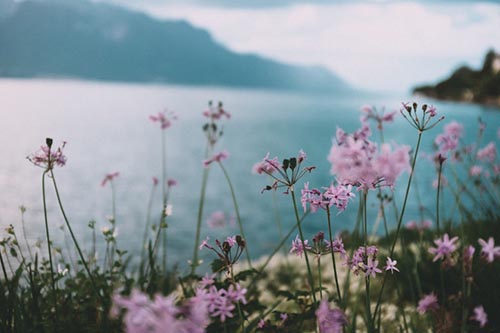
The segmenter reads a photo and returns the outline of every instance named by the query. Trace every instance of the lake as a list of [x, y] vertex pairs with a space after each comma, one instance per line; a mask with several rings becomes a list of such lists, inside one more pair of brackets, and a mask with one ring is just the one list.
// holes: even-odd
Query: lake
[[[359, 127], [360, 108], [364, 105], [385, 106], [388, 111], [399, 109], [402, 101], [414, 101], [409, 95], [333, 96], [210, 87], [192, 87], [103, 83], [63, 80], [28, 80], [0, 79], [0, 85], [0, 179], [0, 225], [3, 229], [11, 223], [21, 235], [20, 205], [26, 206], [25, 222], [28, 236], [32, 241], [45, 238], [41, 191], [42, 170], [26, 160], [26, 156], [37, 150], [47, 137], [52, 137], [57, 147], [63, 140], [68, 142], [65, 151], [68, 161], [66, 166], [55, 171], [63, 202], [72, 226], [81, 240], [88, 245], [93, 237], [86, 224], [93, 219], [99, 229], [107, 225], [106, 219], [112, 212], [111, 189], [99, 186], [105, 174], [116, 171], [121, 173], [115, 182], [117, 201], [116, 219], [119, 230], [118, 246], [137, 254], [140, 248], [153, 176], [161, 177], [161, 133], [158, 125], [150, 122], [149, 116], [167, 108], [176, 112], [179, 118], [167, 132], [167, 174], [178, 181], [171, 194], [172, 214], [169, 220], [169, 254], [183, 266], [192, 254], [201, 180], [205, 139], [201, 128], [205, 121], [202, 114], [209, 100], [222, 101], [233, 117], [224, 125], [224, 135], [215, 150], [227, 149], [231, 156], [224, 164], [233, 181], [252, 257], [270, 253], [279, 240], [272, 193], [260, 193], [269, 180], [265, 177], [251, 174], [251, 167], [268, 152], [281, 158], [293, 156], [302, 148], [308, 155], [308, 164], [317, 166], [316, 170], [305, 178], [314, 187], [328, 186], [333, 179], [329, 172], [330, 166], [326, 160], [337, 126], [351, 132]], [[421, 100], [437, 106], [439, 114], [447, 117], [443, 124], [455, 119], [464, 124], [466, 140], [477, 136], [477, 120], [480, 116], [487, 125], [483, 143], [498, 141], [497, 130], [500, 120], [500, 110], [481, 106]], [[214, 164], [209, 177], [204, 221], [213, 211], [222, 210], [228, 215], [234, 215], [230, 192], [220, 169]], [[421, 154], [417, 164], [417, 183], [424, 205], [434, 208], [435, 193], [431, 185], [435, 175], [433, 167]], [[394, 123], [386, 126], [385, 140], [414, 145], [418, 134], [399, 116]], [[48, 195], [50, 225], [58, 243], [63, 246], [62, 232], [57, 229], [64, 223], [57, 208], [53, 191], [49, 186]], [[283, 229], [287, 230], [294, 225], [290, 198], [278, 192], [275, 197]], [[353, 228], [358, 202], [353, 202], [343, 214], [333, 217], [336, 230]], [[304, 227], [309, 238], [319, 230], [327, 230], [324, 214], [318, 213], [309, 217]], [[239, 232], [234, 225], [221, 230], [212, 230], [204, 222], [202, 236], [221, 237]], [[423, 151], [430, 152], [433, 139], [442, 131], [442, 124], [424, 134]], [[411, 199], [405, 221], [418, 217], [418, 203]], [[404, 174], [398, 182], [397, 202], [402, 203], [402, 191], [408, 178]], [[161, 191], [156, 191], [153, 216], [158, 217], [161, 198]], [[370, 207], [370, 213], [375, 221], [376, 207]]]

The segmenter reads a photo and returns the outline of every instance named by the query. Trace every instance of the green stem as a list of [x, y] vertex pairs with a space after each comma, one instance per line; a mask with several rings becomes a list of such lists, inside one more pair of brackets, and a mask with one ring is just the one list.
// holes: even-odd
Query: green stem
[[328, 206], [326, 210], [327, 214], [328, 229], [330, 242], [331, 251], [332, 263], [334, 272], [334, 276], [336, 287], [337, 294], [339, 302], [339, 304], [342, 304], [342, 300], [339, 283], [338, 280], [338, 276], [336, 266], [335, 254], [332, 248], [333, 238], [332, 234], [331, 221], [331, 214], [330, 209]]
[[[370, 279], [369, 275], [365, 277], [365, 298], [366, 314], [368, 321], [368, 332], [374, 332], [374, 325], [373, 323], [376, 317], [374, 315], [373, 320], [371, 315], [370, 294]], [[368, 248], [368, 241], [367, 218], [367, 195], [368, 193], [366, 189], [363, 192], [363, 236], [365, 252], [365, 259], [367, 262], [368, 258], [367, 250]]]
[[196, 232], [195, 239], [193, 256], [191, 264], [191, 274], [196, 274], [196, 269], [199, 265], [198, 258], [198, 253], [200, 240], [200, 236], [202, 220], [204, 204], [205, 196], [209, 173], [210, 168], [205, 168], [203, 174], [202, 183], [198, 211]]
[[438, 178], [437, 190], [436, 203], [436, 221], [437, 231], [439, 235], [440, 233], [440, 204], [439, 206], [440, 200], [440, 190], [441, 184], [442, 168], [443, 164], [441, 161], [439, 165]]
[[[233, 186], [227, 171], [221, 162], [217, 162], [222, 170], [228, 184], [231, 194], [234, 207], [236, 215], [236, 217], [239, 227], [241, 235], [245, 240], [247, 239], [244, 233], [243, 225], [242, 223], [240, 214], [238, 204]], [[245, 253], [248, 265], [251, 270], [252, 267], [251, 262], [251, 258], [248, 250], [248, 246], [246, 246], [245, 247]], [[248, 241], [247, 244], [248, 245]]]
[[[402, 208], [399, 217], [395, 237], [394, 235], [394, 240], [392, 244], [389, 256], [392, 260], [393, 258], [394, 250], [397, 242], [401, 227], [408, 199], [411, 186], [412, 178], [415, 172], [415, 167], [418, 154], [421, 142], [422, 135], [422, 131], [418, 131], [418, 137], [415, 152], [412, 161], [411, 171], [409, 177], [406, 189]], [[380, 291], [378, 296], [373, 318], [375, 318], [380, 305], [382, 295], [384, 290], [385, 282], [387, 275], [387, 270], [384, 275], [382, 287]]]
[[299, 217], [297, 205], [295, 197], [295, 193], [294, 189], [290, 189], [296, 220], [296, 221], [298, 228], [303, 250], [308, 273], [308, 277], [311, 289], [311, 293], [314, 304], [313, 305], [314, 309], [316, 306], [317, 300], [316, 298], [314, 285], [314, 281], [309, 261], [307, 251], [305, 246], [305, 242], [300, 219]]
[[151, 213], [153, 198], [154, 192], [156, 187], [154, 184], [151, 190], [148, 202], [147, 214], [145, 227], [142, 244], [141, 251], [141, 262], [143, 262], [147, 242], [148, 234], [151, 222]]
[[60, 196], [56, 182], [56, 181], [53, 173], [51, 169], [50, 173], [53, 183], [58, 203], [66, 225], [69, 231], [78, 253], [84, 267], [89, 277], [95, 292], [100, 299], [102, 303], [105, 303], [104, 297], [100, 294], [92, 274], [85, 259], [77, 240], [72, 230], [71, 226], [64, 210]]
[[46, 201], [46, 194], [45, 179], [47, 172], [46, 170], [42, 175], [42, 196], [44, 215], [45, 227], [47, 242], [48, 251], [50, 268], [51, 277], [51, 281], [53, 293], [53, 298], [55, 313], [57, 318], [57, 308], [56, 287], [54, 275], [53, 263], [51, 247], [51, 243], [49, 230], [48, 223], [48, 215]]

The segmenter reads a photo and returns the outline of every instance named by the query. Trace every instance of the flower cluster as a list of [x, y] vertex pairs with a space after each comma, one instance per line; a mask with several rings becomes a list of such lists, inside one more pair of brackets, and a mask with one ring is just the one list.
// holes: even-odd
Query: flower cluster
[[204, 295], [197, 295], [186, 301], [186, 303], [179, 306], [175, 304], [175, 295], [170, 295], [166, 297], [157, 294], [152, 300], [145, 294], [138, 290], [133, 289], [130, 296], [123, 296], [117, 293], [113, 297], [113, 305], [111, 312], [111, 317], [118, 317], [122, 310], [126, 311], [123, 320], [126, 332], [131, 333], [153, 333], [157, 332], [168, 333], [188, 332], [193, 333], [204, 333], [206, 328], [210, 322], [209, 315], [209, 302]]
[[343, 332], [343, 328], [348, 322], [346, 315], [339, 309], [331, 309], [327, 300], [323, 299], [315, 313], [317, 320], [317, 324], [320, 333], [339, 333]]
[[362, 123], [367, 123], [367, 121], [371, 119], [374, 120], [377, 124], [377, 129], [381, 131], [383, 130], [383, 123], [386, 122], [393, 122], [394, 120], [394, 116], [396, 115], [397, 111], [393, 111], [389, 113], [386, 114], [384, 109], [380, 112], [374, 107], [368, 106], [364, 106], [360, 109], [363, 113], [363, 114], [360, 119]]
[[421, 133], [434, 127], [441, 121], [445, 118], [442, 116], [436, 120], [434, 120], [437, 115], [436, 107], [423, 104], [419, 113], [417, 103], [413, 103], [410, 107], [410, 103], [402, 103], [402, 107], [400, 110], [400, 114], [408, 121], [410, 125], [416, 129]]
[[379, 150], [376, 144], [369, 140], [371, 133], [370, 128], [364, 124], [361, 128], [352, 134], [348, 134], [338, 127], [336, 134], [336, 142], [333, 143], [328, 156], [328, 160], [331, 164], [331, 173], [335, 175], [340, 183], [346, 185], [358, 186], [362, 190], [374, 189], [377, 185], [382, 186], [394, 186], [396, 180], [403, 171], [410, 171], [409, 156], [410, 146], [402, 146], [393, 148], [388, 144], [382, 144]]
[[210, 146], [214, 146], [217, 141], [223, 134], [223, 130], [217, 125], [217, 121], [219, 121], [223, 118], [230, 119], [231, 115], [223, 108], [222, 102], [219, 102], [217, 106], [214, 106], [212, 101], [210, 101], [208, 106], [208, 110], [204, 111], [203, 114], [207, 119], [208, 117], [208, 122], [203, 125], [203, 131], [204, 131]]
[[160, 112], [159, 111], [157, 115], [150, 115], [150, 120], [155, 123], [155, 122], [159, 122], [161, 129], [164, 130], [168, 128], [172, 125], [172, 121], [177, 119], [177, 118], [176, 114], [172, 111], [164, 110], [166, 111]]
[[229, 153], [225, 150], [213, 155], [210, 159], [207, 159], [203, 161], [203, 166], [207, 169], [209, 165], [214, 162], [218, 162], [219, 163], [229, 157]]
[[451, 259], [452, 254], [456, 251], [458, 246], [457, 242], [459, 237], [454, 237], [450, 239], [448, 233], [444, 234], [442, 239], [438, 239], [434, 240], [436, 247], [429, 247], [428, 252], [434, 255], [433, 262], [443, 259], [448, 263]]
[[229, 273], [232, 266], [237, 262], [244, 250], [246, 246], [246, 241], [239, 235], [232, 236], [228, 236], [222, 243], [217, 238], [215, 241], [216, 247], [213, 246], [208, 243], [209, 237], [207, 236], [205, 240], [203, 240], [199, 247], [200, 250], [206, 248], [214, 252], [217, 256], [219, 260], [216, 268], [219, 270], [226, 269]]
[[41, 146], [39, 150], [26, 158], [35, 165], [43, 168], [46, 170], [52, 170], [56, 165], [61, 167], [65, 165], [67, 160], [66, 156], [63, 154], [63, 150], [66, 144], [64, 140], [61, 146], [54, 150], [52, 148], [53, 140], [50, 138], [46, 138], [46, 145]]
[[[112, 173], [106, 174], [101, 183], [101, 186], [104, 187], [108, 182], [112, 182], [114, 179], [118, 177], [120, 173], [118, 172], [114, 172]], [[153, 181], [154, 183], [154, 180]]]
[[313, 189], [309, 189], [309, 182], [306, 182], [303, 189], [301, 191], [301, 202], [305, 213], [307, 209], [307, 204], [309, 204], [310, 211], [314, 213], [320, 208], [325, 209], [335, 206], [339, 211], [339, 213], [345, 210], [350, 199], [356, 195], [352, 191], [352, 186], [350, 185], [345, 186], [341, 185], [334, 186], [333, 184], [328, 187], [323, 187], [323, 192], [315, 188]]
[[245, 296], [247, 289], [241, 287], [239, 283], [231, 284], [227, 289], [221, 288], [218, 289], [214, 284], [215, 283], [214, 276], [208, 276], [208, 273], [201, 282], [201, 288], [197, 289], [197, 297], [203, 298], [206, 302], [209, 315], [214, 318], [218, 318], [222, 323], [228, 318], [232, 318], [235, 306], [239, 301], [243, 304], [248, 304]]
[[455, 161], [459, 159], [460, 157], [458, 150], [457, 151], [459, 140], [462, 136], [463, 132], [463, 125], [462, 125], [455, 121], [452, 121], [444, 127], [444, 132], [436, 137], [434, 144], [438, 147], [438, 151], [441, 156], [446, 156], [449, 152], [452, 156], [452, 160]]
[[[313, 166], [302, 166], [302, 164], [305, 160], [307, 155], [301, 149], [297, 157], [292, 157], [288, 159], [284, 159], [280, 164], [277, 157], [270, 159], [269, 157], [269, 153], [265, 156], [263, 160], [254, 164], [252, 170], [256, 173], [260, 174], [264, 173], [270, 175], [274, 181], [272, 185], [266, 186], [262, 191], [276, 189], [280, 187], [285, 187], [286, 189], [285, 194], [288, 194], [289, 190], [294, 190], [294, 186], [305, 174], [310, 172], [316, 168]], [[276, 171], [279, 175], [275, 175]]]

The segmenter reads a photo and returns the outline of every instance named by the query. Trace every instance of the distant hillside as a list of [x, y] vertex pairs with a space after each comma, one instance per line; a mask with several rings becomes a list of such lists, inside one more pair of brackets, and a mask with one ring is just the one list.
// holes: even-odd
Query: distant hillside
[[12, 2], [14, 0], [0, 0], [0, 77], [73, 77], [100, 80], [145, 82], [162, 82], [180, 84], [215, 85], [285, 89], [325, 92], [345, 92], [350, 90], [347, 84], [324, 68], [287, 65], [255, 55], [234, 53], [214, 41], [206, 31], [192, 26], [184, 21], [159, 21], [141, 13], [129, 11], [115, 6], [78, 0], [65, 1], [57, 0]]
[[488, 105], [500, 106], [500, 55], [491, 50], [487, 54], [482, 69], [478, 70], [474, 70], [466, 66], [461, 67], [454, 72], [449, 78], [435, 85], [429, 85], [417, 87], [412, 91], [416, 94], [420, 94], [437, 99], [478, 103]]

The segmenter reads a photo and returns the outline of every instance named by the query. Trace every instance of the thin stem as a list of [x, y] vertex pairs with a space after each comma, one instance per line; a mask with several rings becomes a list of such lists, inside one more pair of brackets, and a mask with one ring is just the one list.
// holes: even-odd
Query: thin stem
[[[368, 274], [365, 278], [365, 296], [366, 314], [368, 321], [368, 332], [374, 332], [374, 326], [373, 322], [375, 317], [374, 315], [373, 321], [371, 314], [370, 295], [370, 278]], [[368, 256], [367, 252], [368, 248], [368, 240], [367, 217], [367, 197], [368, 193], [366, 189], [363, 192], [363, 200], [362, 198], [363, 204], [363, 234], [365, 253], [365, 260], [368, 261]]]
[[33, 257], [30, 245], [29, 245], [28, 241], [25, 227], [24, 212], [25, 208], [23, 206], [21, 209], [21, 219], [23, 236], [26, 246], [28, 250], [28, 253], [30, 257], [31, 262], [33, 262]]
[[50, 173], [53, 183], [58, 203], [65, 222], [76, 248], [83, 265], [90, 279], [93, 286], [95, 292], [104, 304], [105, 302], [104, 297], [100, 294], [96, 284], [87, 263], [81, 250], [77, 240], [72, 230], [71, 226], [64, 210], [60, 196], [56, 182], [56, 181], [53, 173], [51, 169]]
[[47, 172], [46, 170], [42, 175], [42, 196], [44, 215], [45, 227], [47, 242], [47, 244], [49, 259], [51, 278], [52, 289], [53, 291], [53, 295], [54, 309], [57, 318], [57, 308], [56, 287], [54, 275], [53, 263], [51, 247], [51, 243], [49, 230], [48, 223], [48, 215], [46, 201], [46, 194], [45, 179]]
[[210, 168], [206, 168], [203, 172], [202, 184], [200, 194], [199, 206], [198, 208], [197, 223], [195, 239], [193, 256], [191, 264], [191, 274], [195, 274], [197, 268], [199, 264], [198, 259], [198, 254], [200, 239], [201, 226], [204, 206], [205, 194], [208, 180], [209, 172]]
[[144, 256], [147, 242], [147, 238], [151, 222], [151, 211], [152, 207], [153, 197], [156, 187], [154, 184], [151, 190], [150, 195], [148, 201], [147, 215], [146, 220], [145, 227], [142, 244], [141, 249], [141, 263], [143, 260]]
[[[228, 184], [230, 190], [233, 203], [236, 215], [236, 217], [239, 227], [241, 235], [245, 240], [247, 239], [244, 233], [243, 225], [242, 223], [240, 214], [238, 204], [233, 186], [227, 171], [221, 162], [218, 162], [218, 164], [222, 170]], [[248, 250], [248, 246], [245, 246], [245, 253], [247, 261], [249, 268], [252, 268], [251, 262], [251, 258]]]
[[317, 300], [316, 298], [314, 285], [314, 281], [308, 257], [307, 250], [306, 250], [304, 237], [301, 225], [296, 201], [295, 197], [295, 193], [294, 189], [291, 189], [291, 196], [293, 204], [296, 219], [297, 227], [298, 225], [299, 234], [304, 252], [304, 255], [308, 273], [308, 277], [311, 289], [311, 292], [314, 304], [313, 303], [313, 307], [316, 307]]
[[443, 163], [441, 162], [439, 163], [438, 178], [437, 190], [436, 199], [436, 221], [437, 231], [439, 235], [440, 233], [440, 204], [439, 206], [440, 200], [440, 194], [441, 180]]
[[161, 224], [159, 229], [162, 233], [162, 255], [163, 253], [162, 267], [164, 272], [166, 271], [167, 263], [167, 237], [165, 221], [166, 217], [167, 201], [168, 195], [165, 187], [167, 182], [166, 159], [166, 135], [164, 130], [162, 130], [162, 189], [163, 207]]
[[339, 302], [339, 304], [342, 304], [342, 300], [339, 283], [338, 280], [338, 276], [336, 266], [335, 254], [332, 247], [333, 240], [331, 224], [331, 216], [330, 207], [326, 208], [327, 215], [328, 229], [330, 242], [330, 246], [332, 261], [333, 268], [334, 272], [334, 276], [336, 287], [337, 294]]
[[[391, 258], [393, 258], [394, 250], [397, 242], [403, 219], [411, 186], [412, 178], [415, 172], [415, 167], [418, 154], [421, 142], [422, 135], [422, 131], [418, 131], [418, 137], [415, 152], [412, 161], [411, 171], [409, 177], [402, 206], [401, 213], [399, 216], [396, 232], [391, 248], [389, 256]], [[381, 288], [377, 300], [377, 302], [374, 313], [374, 318], [375, 318], [380, 305], [382, 295], [384, 290], [385, 282], [387, 275], [387, 270], [384, 275], [382, 287]]]

